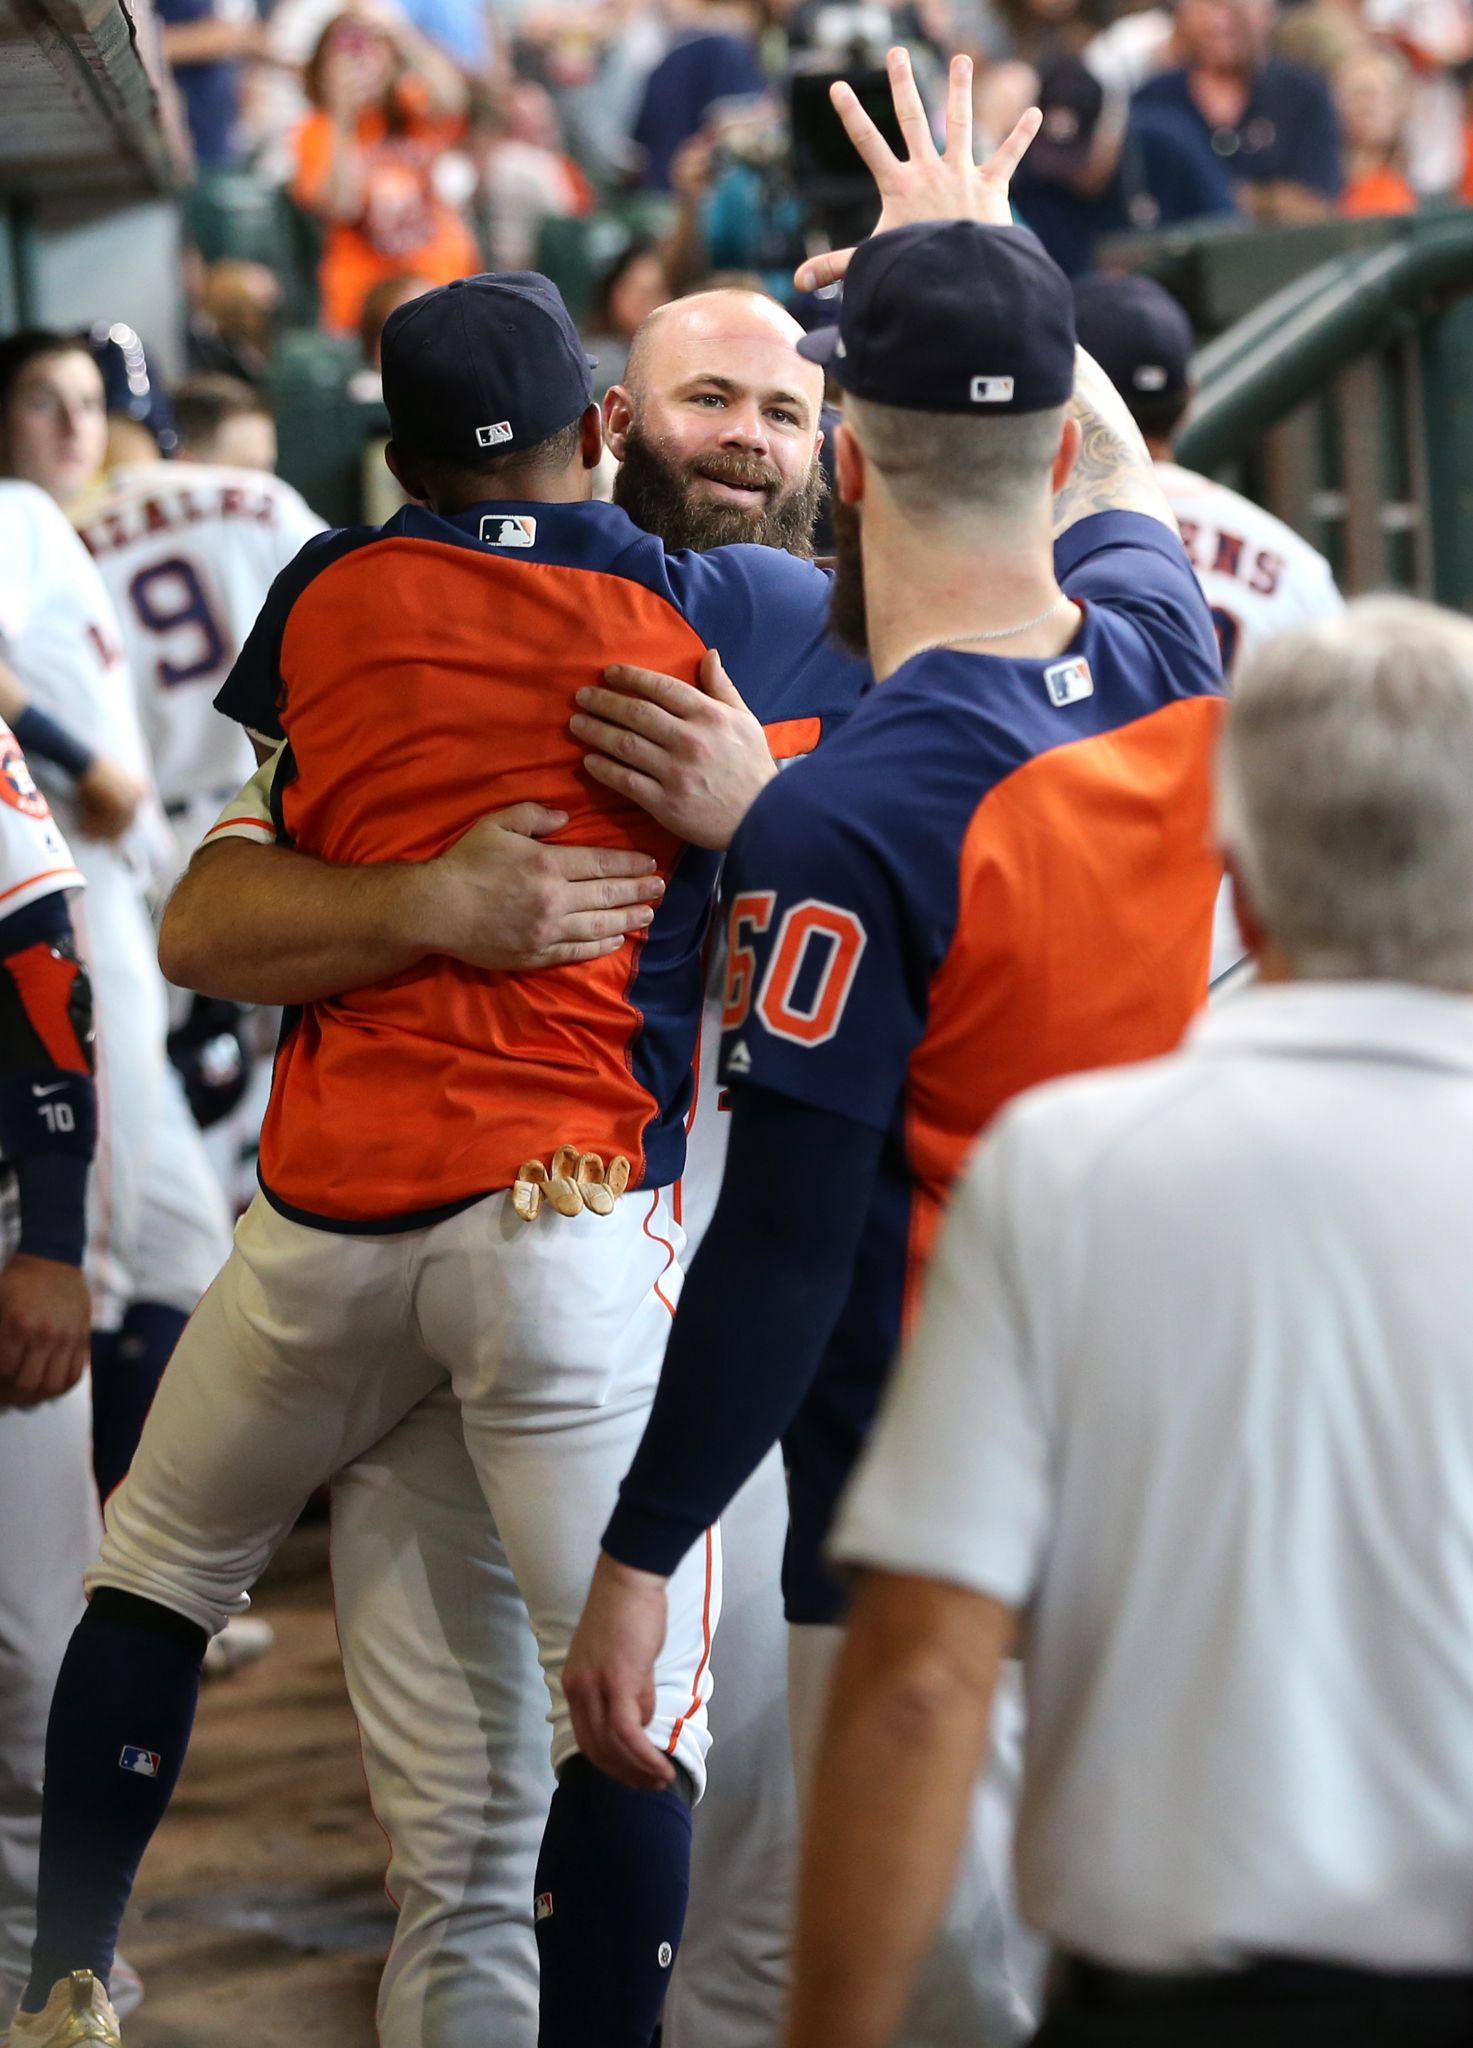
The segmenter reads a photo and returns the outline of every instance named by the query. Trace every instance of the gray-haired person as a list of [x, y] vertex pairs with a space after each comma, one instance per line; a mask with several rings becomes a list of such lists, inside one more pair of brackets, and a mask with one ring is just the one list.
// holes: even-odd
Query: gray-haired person
[[1029, 1717], [1018, 1857], [1022, 1905], [1061, 1959], [1039, 2048], [1223, 2048], [1232, 2043], [1439, 2048], [1473, 2039], [1473, 672], [1473, 624], [1417, 603], [1383, 597], [1279, 639], [1242, 676], [1221, 762], [1221, 821], [1261, 971], [1258, 986], [1202, 1018], [1173, 1057], [1050, 1085], [1022, 1098], [993, 1125], [959, 1185], [917, 1330], [836, 1528], [834, 1554], [864, 1577], [831, 1700], [809, 1824], [791, 2048], [878, 2048], [890, 2039], [945, 1898], [1000, 1661], [1022, 1631]]

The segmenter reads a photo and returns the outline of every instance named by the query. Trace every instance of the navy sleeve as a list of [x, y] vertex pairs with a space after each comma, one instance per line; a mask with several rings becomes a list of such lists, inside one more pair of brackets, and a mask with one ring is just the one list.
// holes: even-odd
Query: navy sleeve
[[851, 709], [872, 680], [868, 664], [840, 649], [827, 630], [833, 577], [828, 573], [779, 549], [741, 543], [701, 553], [685, 552], [668, 556], [666, 569], [675, 602], [703, 641], [720, 652], [725, 668], [753, 712], [764, 723]]
[[749, 1089], [735, 1103], [728, 1158], [718, 1208], [682, 1292], [649, 1422], [604, 1537], [604, 1549], [626, 1564], [667, 1576], [727, 1505], [791, 1422], [811, 1386], [846, 1298], [884, 1142], [876, 1132], [840, 1116], [804, 1107], [763, 1090]]
[[910, 903], [926, 883], [920, 864], [908, 871], [902, 849], [889, 848], [877, 835], [870, 805], [860, 800], [828, 761], [820, 781], [816, 763], [799, 763], [765, 789], [743, 822], [729, 853], [723, 886], [727, 909], [727, 974], [723, 1008], [722, 1077], [734, 1086], [750, 1082], [884, 1133], [893, 1122], [912, 1054], [924, 1031], [930, 971], [920, 936], [930, 925], [929, 906]]
[[1166, 664], [1177, 695], [1224, 692], [1219, 644], [1208, 605], [1179, 537], [1158, 520], [1134, 511], [1096, 513], [1071, 525], [1055, 542], [1055, 570], [1062, 588], [1070, 598], [1134, 626]]
[[376, 537], [376, 529], [334, 529], [314, 536], [277, 576], [231, 670], [213, 702], [216, 709], [265, 741], [276, 744], [286, 737], [280, 723], [284, 689], [280, 663], [286, 626], [293, 605], [314, 577], [342, 555]]

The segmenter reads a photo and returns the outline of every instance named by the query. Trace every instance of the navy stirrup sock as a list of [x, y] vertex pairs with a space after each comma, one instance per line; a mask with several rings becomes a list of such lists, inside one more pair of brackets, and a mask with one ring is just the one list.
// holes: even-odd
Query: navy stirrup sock
[[47, 1733], [36, 1938], [25, 2009], [40, 2011], [55, 1983], [74, 1969], [89, 1969], [104, 1983], [110, 1975], [118, 1932], [140, 1862], [172, 1795], [183, 1762], [195, 1714], [207, 1632], [161, 1605], [109, 1588], [100, 1589], [73, 1635], [58, 1678]]
[[163, 1303], [139, 1302], [129, 1307], [120, 1330], [112, 1336], [93, 1335], [93, 1398], [94, 1472], [100, 1496], [104, 1503], [129, 1470], [158, 1383], [188, 1319], [184, 1313]]
[[536, 1873], [536, 1932], [541, 1978], [539, 2048], [648, 2048], [658, 2025], [685, 1917], [689, 1880], [692, 1813], [682, 1790], [636, 1791], [623, 1787], [579, 1756], [564, 1768], [552, 1801]]

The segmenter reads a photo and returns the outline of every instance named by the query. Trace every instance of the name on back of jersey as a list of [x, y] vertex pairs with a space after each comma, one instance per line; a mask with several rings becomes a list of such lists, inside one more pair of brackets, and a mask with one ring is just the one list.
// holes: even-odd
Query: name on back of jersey
[[1178, 517], [1182, 540], [1191, 566], [1198, 575], [1214, 574], [1238, 580], [1256, 594], [1269, 598], [1277, 592], [1287, 567], [1284, 558], [1268, 548], [1252, 548], [1244, 537], [1225, 529], [1215, 528], [1196, 520]]
[[139, 538], [188, 530], [192, 526], [222, 519], [236, 519], [274, 527], [279, 520], [278, 501], [271, 489], [256, 489], [235, 484], [220, 486], [183, 485], [105, 513], [81, 527], [81, 536], [94, 558], [134, 544]]

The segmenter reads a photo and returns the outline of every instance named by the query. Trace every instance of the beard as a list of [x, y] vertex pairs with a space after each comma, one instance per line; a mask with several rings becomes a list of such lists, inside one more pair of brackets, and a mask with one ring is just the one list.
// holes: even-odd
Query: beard
[[[614, 480], [613, 501], [640, 527], [659, 538], [668, 549], [703, 551], [740, 542], [778, 548], [802, 559], [812, 559], [814, 527], [828, 486], [816, 455], [807, 477], [797, 485], [786, 485], [779, 470], [766, 462], [715, 449], [684, 463], [672, 461], [636, 423], [628, 429], [625, 455]], [[712, 500], [694, 489], [699, 478], [766, 491], [766, 502], [751, 508]]]
[[830, 634], [846, 652], [867, 659], [869, 652], [865, 600], [865, 587], [861, 540], [861, 515], [855, 507], [836, 499], [832, 510], [836, 553], [834, 582], [828, 623]]

